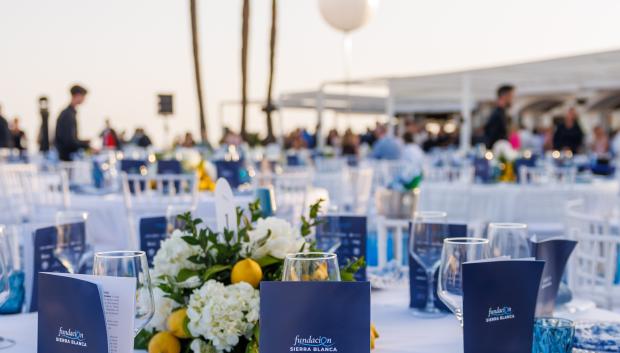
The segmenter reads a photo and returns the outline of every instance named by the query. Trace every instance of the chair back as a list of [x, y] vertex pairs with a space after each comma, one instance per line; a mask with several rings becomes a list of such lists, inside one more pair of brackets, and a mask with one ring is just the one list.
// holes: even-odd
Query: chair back
[[593, 215], [586, 213], [583, 200], [572, 200], [566, 203], [566, 229], [571, 239], [579, 241], [569, 263], [569, 285], [572, 291], [578, 296], [585, 297], [595, 301], [599, 305], [609, 309], [620, 303], [620, 299], [613, 290], [615, 277], [618, 267], [618, 250], [620, 246], [620, 235], [611, 235], [609, 220], [604, 217]]

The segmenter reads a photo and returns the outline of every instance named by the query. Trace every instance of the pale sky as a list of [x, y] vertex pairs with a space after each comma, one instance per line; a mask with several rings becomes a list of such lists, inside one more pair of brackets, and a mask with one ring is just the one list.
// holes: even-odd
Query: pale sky
[[[36, 103], [39, 94], [50, 96], [53, 119], [67, 104], [69, 86], [77, 81], [88, 88], [90, 93], [85, 104], [79, 111], [80, 131], [84, 138], [93, 137], [102, 129], [104, 117], [109, 117], [117, 130], [128, 129], [129, 136], [136, 126], [143, 126], [157, 141], [162, 142], [163, 124], [156, 114], [156, 93], [174, 92], [176, 112], [171, 123], [174, 135], [190, 130], [198, 135], [197, 105], [194, 88], [188, 3], [184, 0], [108, 0], [104, 1], [64, 0], [2, 0], [0, 4], [0, 104], [6, 117], [20, 116], [31, 142], [35, 139], [39, 121]], [[353, 33], [353, 78], [359, 78], [432, 72], [482, 66], [620, 48], [620, 0], [531, 0], [509, 1], [485, 0], [382, 0], [374, 17], [365, 27]], [[322, 20], [316, 0], [279, 0], [279, 43], [277, 58], [276, 92], [316, 89], [322, 81], [343, 79], [342, 34], [332, 29]], [[220, 101], [239, 100], [241, 0], [198, 0], [203, 81], [208, 109], [208, 125], [210, 137], [214, 142], [222, 130], [217, 117]], [[263, 100], [266, 89], [270, 0], [252, 0], [250, 70], [250, 97]], [[293, 112], [286, 113], [286, 129], [298, 125], [313, 126], [312, 115]], [[264, 130], [264, 117], [259, 111], [251, 111], [249, 130], [260, 131]], [[239, 127], [239, 114], [233, 108], [225, 111], [228, 126]]]

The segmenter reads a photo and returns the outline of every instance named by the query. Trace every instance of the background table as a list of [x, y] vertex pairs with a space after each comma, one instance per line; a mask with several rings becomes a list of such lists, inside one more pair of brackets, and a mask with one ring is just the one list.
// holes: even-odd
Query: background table
[[[409, 294], [407, 288], [402, 287], [388, 290], [372, 291], [372, 320], [377, 327], [381, 336], [377, 343], [377, 348], [373, 353], [457, 353], [462, 352], [462, 331], [455, 317], [451, 315], [436, 319], [422, 319], [414, 317], [408, 309]], [[11, 348], [3, 351], [3, 353], [36, 353], [37, 341], [37, 314], [21, 314], [23, 315], [0, 316], [0, 336], [16, 340], [17, 344]], [[620, 321], [620, 314], [598, 309], [592, 309], [575, 314], [559, 313], [556, 315], [576, 320]]]

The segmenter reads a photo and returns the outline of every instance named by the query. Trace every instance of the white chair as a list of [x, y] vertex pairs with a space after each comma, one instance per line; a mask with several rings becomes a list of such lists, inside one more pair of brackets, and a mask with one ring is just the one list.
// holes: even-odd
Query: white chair
[[295, 226], [300, 225], [300, 219], [307, 207], [308, 199], [308, 192], [311, 185], [311, 172], [298, 170], [299, 171], [290, 171], [275, 175], [272, 175], [272, 184], [274, 188], [276, 203], [276, 215], [285, 219]]
[[391, 233], [392, 237], [393, 250], [392, 257], [400, 266], [404, 266], [403, 259], [403, 242], [404, 236], [409, 230], [409, 226], [410, 220], [402, 219], [388, 219], [382, 216], [378, 216], [376, 221], [377, 227], [377, 265], [379, 269], [387, 265], [388, 253], [387, 248], [388, 238], [388, 234]]
[[198, 200], [198, 186], [196, 174], [168, 174], [148, 175], [132, 174], [122, 173], [122, 185], [124, 200], [128, 218], [128, 223], [130, 228], [131, 244], [137, 249], [139, 245], [138, 220], [145, 216], [166, 215], [166, 211], [169, 206], [185, 207], [191, 209], [196, 207]]
[[606, 309], [611, 309], [620, 304], [620, 286], [614, 284], [615, 275], [618, 270], [618, 256], [620, 244], [620, 235], [612, 234], [609, 220], [603, 217], [587, 214], [583, 200], [568, 201], [566, 208], [566, 228], [568, 235], [578, 243], [569, 263], [569, 286], [576, 295], [590, 299]]
[[373, 175], [373, 169], [369, 167], [357, 167], [349, 169], [349, 180], [350, 190], [349, 194], [352, 198], [350, 208], [353, 213], [360, 214], [367, 214], [369, 203], [371, 199]]
[[93, 166], [92, 161], [88, 160], [79, 160], [81, 161], [60, 162], [57, 169], [66, 173], [70, 185], [93, 185], [92, 175], [93, 171]]

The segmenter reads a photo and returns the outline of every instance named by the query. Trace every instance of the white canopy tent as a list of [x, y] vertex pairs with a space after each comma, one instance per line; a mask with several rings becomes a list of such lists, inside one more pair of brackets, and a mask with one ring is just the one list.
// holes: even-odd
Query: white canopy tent
[[332, 95], [324, 93], [329, 86], [365, 86], [384, 87], [388, 93], [380, 97], [351, 96], [348, 100], [347, 109], [352, 112], [376, 111], [382, 105], [387, 117], [393, 117], [398, 113], [405, 112], [432, 111], [432, 109], [454, 109], [458, 106], [462, 116], [461, 133], [461, 148], [468, 150], [472, 125], [472, 110], [477, 102], [493, 100], [496, 88], [503, 83], [509, 83], [517, 87], [519, 97], [538, 97], [568, 95], [577, 97], [584, 96], [591, 96], [605, 92], [620, 91], [620, 50], [610, 51], [500, 66], [426, 75], [383, 77], [345, 82], [341, 81], [325, 82], [317, 91], [285, 94], [280, 97], [281, 107], [315, 108], [320, 121], [323, 109], [336, 109], [329, 103]]

